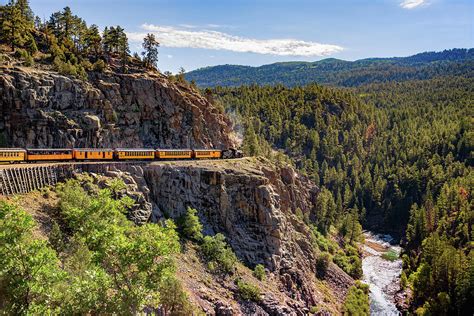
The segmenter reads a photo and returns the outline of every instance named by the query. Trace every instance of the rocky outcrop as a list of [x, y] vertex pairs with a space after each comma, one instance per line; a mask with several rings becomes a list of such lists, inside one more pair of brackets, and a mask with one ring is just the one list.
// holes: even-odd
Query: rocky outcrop
[[0, 125], [0, 146], [37, 147], [138, 147], [146, 146], [168, 148], [222, 148], [234, 145], [230, 137], [231, 131], [231, 122], [203, 97], [187, 87], [170, 82], [166, 77], [159, 74], [140, 73], [136, 74], [118, 74], [110, 72], [102, 74], [91, 74], [88, 82], [63, 76], [56, 73], [29, 68], [0, 66], [0, 110], [2, 114]]
[[[84, 184], [91, 183], [95, 184], [101, 189], [106, 188], [110, 189], [116, 199], [127, 197], [131, 199], [131, 203], [127, 207], [127, 217], [137, 225], [141, 225], [150, 221], [153, 209], [153, 205], [150, 200], [149, 191], [147, 184], [143, 176], [143, 167], [139, 165], [123, 165], [118, 168], [114, 165], [93, 165], [80, 166], [83, 168], [75, 169], [70, 176], [79, 180], [83, 180]], [[87, 173], [82, 171], [87, 169]], [[89, 187], [87, 184], [85, 187]]]
[[[258, 264], [264, 264], [277, 280], [279, 291], [285, 294], [285, 300], [272, 298], [271, 293], [265, 296], [260, 305], [267, 313], [275, 315], [294, 314], [302, 315], [312, 306], [320, 305], [323, 300], [322, 295], [316, 284], [315, 255], [308, 226], [294, 214], [298, 207], [304, 214], [313, 212], [318, 188], [311, 182], [288, 167], [277, 167], [265, 160], [253, 160], [249, 158], [234, 162], [216, 162], [151, 164], [144, 171], [144, 176], [149, 186], [151, 198], [157, 206], [153, 215], [155, 222], [164, 216], [177, 218], [184, 214], [188, 206], [197, 209], [207, 234], [223, 233], [241, 261], [251, 268]], [[341, 282], [328, 282], [329, 287], [333, 286], [333, 297], [342, 301], [347, 288], [353, 280], [331, 263], [330, 274], [332, 281], [336, 281], [340, 277]]]

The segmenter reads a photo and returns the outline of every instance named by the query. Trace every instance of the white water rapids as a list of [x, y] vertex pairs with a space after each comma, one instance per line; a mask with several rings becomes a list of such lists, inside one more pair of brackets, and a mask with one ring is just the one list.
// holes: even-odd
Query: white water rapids
[[370, 288], [370, 307], [371, 315], [382, 316], [388, 316], [401, 315], [397, 309], [394, 302], [394, 296], [399, 287], [399, 279], [402, 268], [402, 263], [401, 259], [390, 261], [382, 258], [382, 254], [389, 250], [394, 250], [398, 255], [402, 249], [398, 246], [391, 245], [392, 237], [389, 235], [376, 235], [366, 232], [365, 237], [364, 251], [365, 253], [362, 262], [363, 273], [364, 275], [363, 279], [364, 283], [368, 284]]

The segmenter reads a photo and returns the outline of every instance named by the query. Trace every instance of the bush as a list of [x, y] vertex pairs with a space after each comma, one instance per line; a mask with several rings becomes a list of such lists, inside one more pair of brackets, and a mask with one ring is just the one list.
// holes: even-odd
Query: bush
[[174, 277], [166, 277], [161, 283], [159, 288], [160, 298], [160, 303], [161, 307], [171, 315], [193, 315], [193, 307], [189, 301], [188, 296], [184, 290], [180, 281]]
[[399, 257], [398, 253], [395, 251], [391, 249], [382, 254], [382, 258], [389, 261], [394, 261], [398, 259]]
[[333, 262], [338, 265], [338, 266], [348, 274], [354, 278], [357, 279], [361, 278], [363, 273], [362, 268], [362, 264], [361, 260], [358, 255], [349, 255], [351, 256], [346, 255], [343, 251], [339, 251], [333, 258]]
[[407, 287], [408, 283], [408, 281], [405, 271], [402, 271], [400, 278], [400, 286], [403, 290], [404, 289]]
[[35, 314], [47, 314], [48, 309], [51, 314], [57, 313], [52, 306], [61, 302], [61, 292], [58, 286], [63, 280], [64, 275], [59, 268], [59, 261], [54, 250], [44, 240], [36, 239], [33, 232], [36, 225], [32, 217], [22, 210], [4, 202], [0, 202], [0, 292], [1, 296], [0, 303], [0, 314], [10, 315]]
[[214, 267], [212, 272], [220, 272], [228, 274], [233, 273], [235, 266], [237, 262], [237, 258], [233, 251], [225, 242], [225, 237], [219, 233], [214, 236], [208, 236], [204, 237], [203, 242], [201, 246], [201, 251], [203, 255], [210, 264]]
[[64, 237], [58, 224], [55, 220], [53, 223], [51, 231], [50, 231], [48, 239], [50, 244], [54, 250], [58, 253], [62, 252], [64, 249], [65, 242], [64, 241]]
[[313, 226], [312, 233], [312, 241], [313, 245], [317, 246], [320, 251], [327, 252], [334, 254], [335, 250], [338, 248], [334, 241], [328, 239], [318, 231], [316, 227]]
[[188, 206], [186, 213], [181, 220], [181, 228], [184, 236], [190, 239], [197, 241], [201, 241], [203, 237], [202, 230], [202, 225], [199, 220], [199, 217], [196, 215], [198, 211]]
[[310, 310], [310, 314], [317, 314], [315, 313], [319, 312], [320, 308], [317, 306], [311, 306]]
[[38, 50], [36, 42], [33, 36], [30, 34], [27, 39], [26, 44], [27, 45], [25, 45], [30, 55], [34, 55]]
[[359, 316], [366, 315], [370, 315], [369, 292], [369, 286], [360, 282], [361, 281], [356, 281], [355, 285], [350, 288], [343, 306], [344, 315], [355, 315]]
[[323, 278], [324, 278], [328, 269], [330, 260], [330, 255], [327, 253], [321, 253], [318, 257], [316, 261], [316, 270], [318, 277]]
[[82, 60], [80, 64], [84, 69], [84, 70], [89, 71], [92, 69], [92, 64], [89, 60], [85, 59], [86, 60]]
[[76, 66], [77, 71], [77, 75], [80, 79], [85, 80], [87, 80], [87, 73], [85, 69], [81, 65], [77, 65], [79, 66]]
[[302, 221], [304, 221], [304, 215], [301, 209], [298, 207], [297, 209], [296, 207], [295, 213], [296, 217]]
[[77, 70], [77, 68], [69, 62], [65, 62], [63, 61], [58, 57], [56, 57], [53, 62], [56, 70], [57, 71], [61, 74], [64, 75], [76, 76], [78, 75]]
[[34, 61], [32, 57], [29, 52], [23, 49], [18, 49], [15, 51], [15, 55], [18, 59], [19, 58], [24, 61], [24, 65], [28, 67], [33, 65], [34, 63]]
[[260, 289], [256, 286], [252, 284], [243, 281], [237, 278], [236, 282], [238, 293], [240, 297], [244, 300], [259, 302], [261, 299], [261, 293]]
[[138, 314], [146, 307], [157, 309], [164, 305], [172, 315], [188, 315], [192, 312], [180, 283], [174, 279], [175, 267], [172, 259], [180, 250], [179, 238], [172, 221], [167, 221], [163, 224], [146, 224], [142, 226], [136, 226], [125, 217], [123, 199], [114, 200], [109, 189], [85, 191], [82, 187], [84, 183], [77, 180], [69, 180], [57, 186], [60, 214], [68, 235], [67, 244], [63, 245], [59, 242], [62, 238], [59, 225], [54, 225], [50, 236], [50, 243], [59, 249], [66, 248], [59, 257], [46, 241], [35, 236], [35, 222], [32, 217], [16, 207], [0, 202], [0, 315], [43, 315]]
[[254, 269], [253, 274], [255, 277], [261, 281], [263, 281], [265, 278], [266, 277], [265, 270], [264, 266], [260, 264], [257, 264]]
[[[172, 257], [180, 251], [179, 238], [172, 221], [166, 221], [164, 225], [154, 224], [147, 224], [140, 226], [136, 226], [126, 218], [125, 211], [130, 199], [126, 196], [119, 199], [113, 199], [111, 189], [91, 190], [92, 194], [85, 191], [82, 184], [77, 180], [69, 180], [57, 186], [58, 195], [60, 199], [59, 208], [70, 233], [75, 240], [80, 240], [91, 254], [91, 273], [98, 271], [103, 274], [107, 285], [105, 303], [94, 299], [93, 310], [99, 314], [116, 313], [115, 311], [128, 314], [135, 314], [145, 306], [156, 309], [160, 305], [159, 298], [159, 284], [174, 273], [175, 268]], [[109, 303], [107, 312], [99, 308]], [[90, 273], [82, 273], [80, 278], [90, 276]], [[79, 293], [90, 291], [83, 287]], [[93, 282], [92, 286], [99, 286]]]
[[104, 71], [106, 67], [106, 63], [101, 59], [98, 59], [92, 66], [92, 70], [96, 72], [102, 72]]

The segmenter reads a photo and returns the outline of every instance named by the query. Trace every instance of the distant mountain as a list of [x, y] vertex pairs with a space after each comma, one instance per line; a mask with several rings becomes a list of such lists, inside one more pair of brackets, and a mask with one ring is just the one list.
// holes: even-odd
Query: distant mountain
[[474, 76], [474, 49], [453, 49], [440, 52], [426, 52], [407, 57], [381, 58], [371, 58], [358, 60], [353, 62], [330, 58], [314, 62], [286, 62], [270, 64], [257, 67], [234, 65], [224, 65], [202, 68], [185, 74], [186, 80], [195, 81], [199, 87], [229, 86], [236, 86], [254, 84], [267, 85], [283, 84], [289, 86], [303, 85], [313, 82], [330, 85], [343, 86], [358, 86], [370, 83], [393, 81], [403, 81], [417, 79], [428, 79], [441, 76], [454, 75], [464, 75], [470, 77]]

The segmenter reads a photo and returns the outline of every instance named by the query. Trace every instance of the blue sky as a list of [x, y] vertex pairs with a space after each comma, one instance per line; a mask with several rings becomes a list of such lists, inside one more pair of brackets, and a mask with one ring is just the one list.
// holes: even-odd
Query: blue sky
[[323, 0], [149, 0], [78, 0], [74, 1], [52, 0], [30, 0], [30, 4], [36, 15], [47, 20], [52, 13], [70, 5], [74, 13], [85, 19], [88, 24], [98, 24], [102, 30], [105, 25], [121, 25], [129, 35], [131, 51], [140, 50], [140, 39], [148, 32], [154, 32], [162, 44], [158, 66], [163, 71], [169, 70], [175, 72], [182, 66], [188, 71], [201, 67], [222, 64], [262, 65], [275, 62], [300, 60], [313, 61], [329, 57], [351, 60], [370, 57], [406, 56], [420, 52], [474, 46], [474, 0], [355, 0], [351, 1]]

